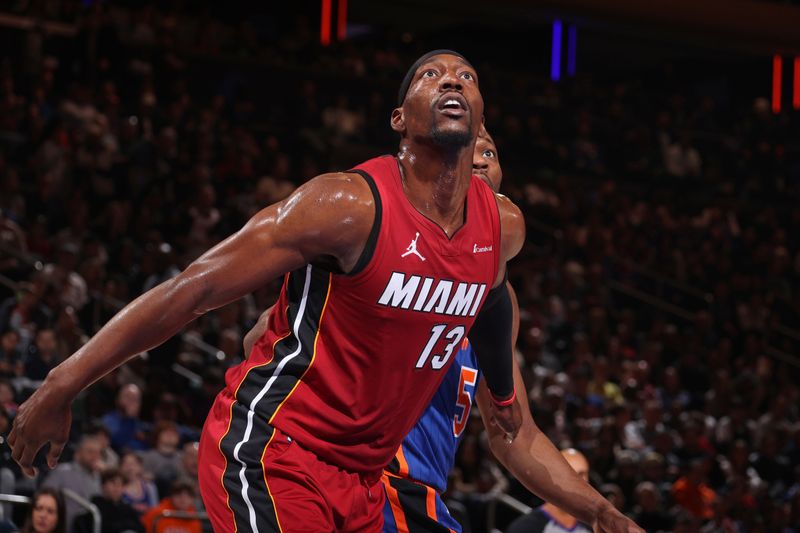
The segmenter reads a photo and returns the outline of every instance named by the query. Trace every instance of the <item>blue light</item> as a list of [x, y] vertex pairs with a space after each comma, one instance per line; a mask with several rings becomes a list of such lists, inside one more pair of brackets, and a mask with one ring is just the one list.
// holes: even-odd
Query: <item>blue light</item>
[[575, 25], [568, 25], [568, 39], [567, 62], [567, 74], [570, 76], [575, 76], [576, 70], [576, 56], [577, 34], [577, 30]]
[[551, 66], [551, 78], [554, 82], [560, 80], [561, 74], [561, 59], [562, 37], [562, 21], [557, 19], [553, 21], [552, 28], [553, 26]]

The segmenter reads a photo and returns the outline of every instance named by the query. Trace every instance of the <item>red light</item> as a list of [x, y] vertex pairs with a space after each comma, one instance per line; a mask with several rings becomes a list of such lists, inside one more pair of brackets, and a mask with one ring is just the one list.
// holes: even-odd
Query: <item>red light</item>
[[331, 0], [322, 0], [321, 5], [321, 18], [320, 41], [323, 46], [327, 46], [330, 45], [331, 39]]
[[339, 41], [343, 41], [346, 39], [347, 21], [347, 0], [339, 0], [338, 3], [337, 26], [337, 37]]
[[800, 110], [800, 56], [794, 58], [794, 67], [793, 90], [793, 95], [792, 104], [794, 110]]
[[781, 56], [777, 54], [773, 56], [772, 104], [772, 111], [777, 114], [781, 112], [781, 105], [782, 73], [782, 60]]

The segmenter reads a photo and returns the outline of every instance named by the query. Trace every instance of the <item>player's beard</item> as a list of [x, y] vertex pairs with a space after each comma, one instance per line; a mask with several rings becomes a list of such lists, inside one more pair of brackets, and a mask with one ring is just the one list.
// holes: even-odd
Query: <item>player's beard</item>
[[472, 124], [465, 130], [458, 131], [448, 130], [443, 130], [439, 128], [437, 122], [434, 120], [430, 133], [432, 142], [440, 147], [448, 149], [457, 150], [468, 147], [473, 140]]

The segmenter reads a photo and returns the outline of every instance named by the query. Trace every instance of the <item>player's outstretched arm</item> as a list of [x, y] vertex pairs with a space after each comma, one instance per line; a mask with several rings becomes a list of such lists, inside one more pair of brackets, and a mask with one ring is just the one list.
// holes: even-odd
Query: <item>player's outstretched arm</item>
[[491, 402], [485, 385], [482, 380], [476, 393], [476, 400], [488, 434], [491, 450], [500, 462], [531, 492], [565, 510], [583, 522], [592, 526], [595, 532], [634, 533], [643, 533], [642, 529], [616, 509], [575, 472], [548, 438], [535, 424], [530, 413], [525, 385], [518, 367], [514, 365], [515, 386], [517, 393], [516, 399], [522, 412], [522, 426], [516, 439], [508, 444], [504, 432], [492, 424], [488, 414]]
[[364, 247], [375, 217], [374, 199], [368, 185], [359, 175], [339, 173], [322, 175], [304, 184], [285, 200], [261, 210], [240, 230], [205, 253], [176, 277], [163, 283], [137, 298], [118, 313], [83, 347], [50, 372], [43, 385], [20, 407], [9, 440], [13, 457], [28, 475], [33, 475], [32, 462], [37, 452], [49, 442], [48, 464], [53, 467], [68, 438], [70, 422], [70, 404], [78, 393], [137, 354], [163, 343], [196, 317], [237, 299], [279, 276], [322, 256], [333, 257], [344, 271], [352, 269]]

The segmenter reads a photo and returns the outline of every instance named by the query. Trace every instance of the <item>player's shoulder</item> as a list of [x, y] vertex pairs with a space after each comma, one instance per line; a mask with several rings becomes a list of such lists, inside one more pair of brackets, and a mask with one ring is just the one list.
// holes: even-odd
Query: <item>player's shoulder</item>
[[524, 218], [521, 209], [508, 197], [500, 193], [493, 193], [495, 197], [501, 217], [505, 217], [512, 218], [521, 222], [524, 223]]
[[333, 211], [352, 220], [356, 220], [361, 216], [371, 219], [374, 215], [375, 205], [375, 200], [369, 185], [363, 177], [357, 173], [351, 172], [332, 172], [318, 175], [299, 187], [287, 201], [288, 203], [297, 202], [309, 204], [322, 211]]
[[500, 220], [501, 232], [501, 237], [503, 249], [503, 257], [507, 260], [517, 255], [523, 246], [525, 238], [526, 228], [523, 214], [519, 207], [508, 197], [499, 193], [495, 193], [495, 198], [497, 202]]

